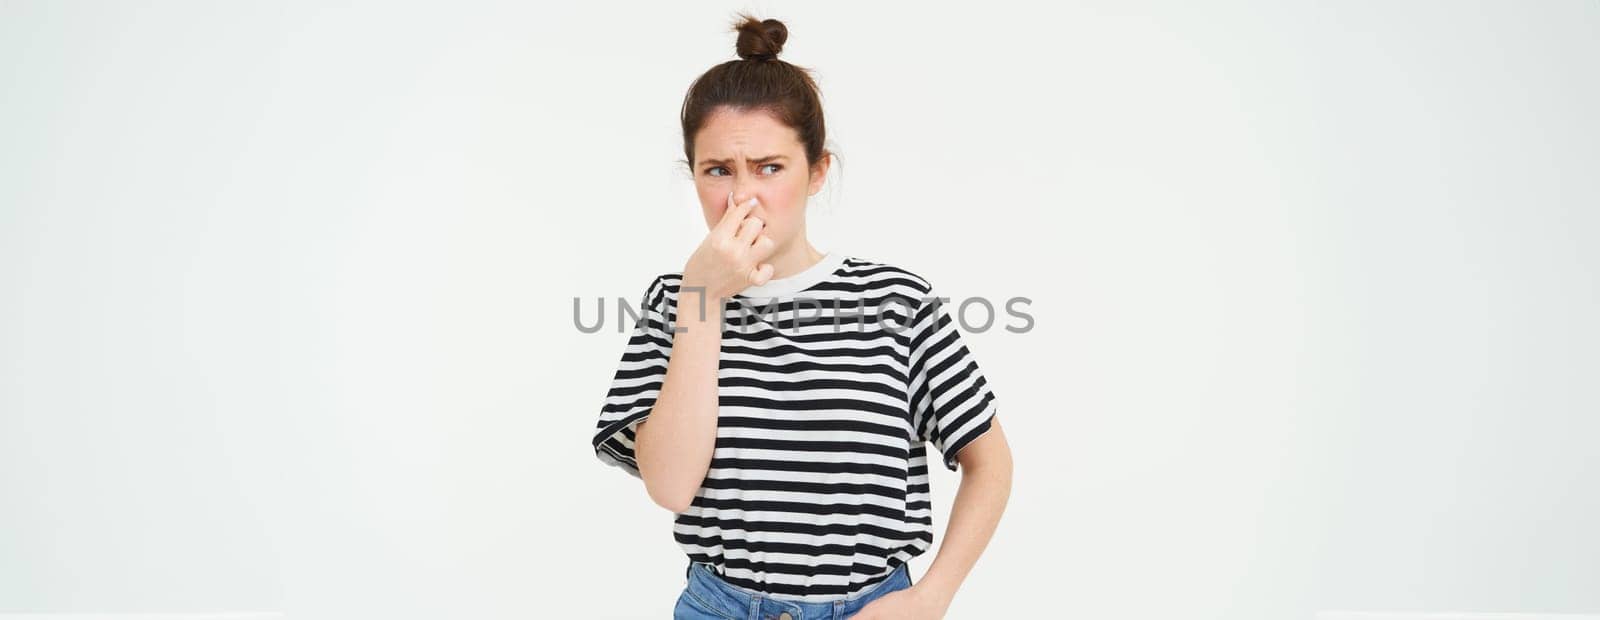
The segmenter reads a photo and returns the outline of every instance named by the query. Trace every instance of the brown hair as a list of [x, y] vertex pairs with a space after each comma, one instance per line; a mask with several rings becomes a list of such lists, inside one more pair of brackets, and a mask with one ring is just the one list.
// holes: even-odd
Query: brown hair
[[776, 59], [788, 37], [786, 25], [775, 19], [760, 20], [746, 13], [739, 13], [732, 29], [737, 33], [736, 52], [740, 58], [713, 66], [692, 83], [685, 97], [681, 115], [686, 163], [693, 173], [695, 136], [711, 113], [722, 106], [743, 110], [761, 110], [770, 113], [780, 122], [794, 129], [804, 149], [808, 168], [818, 163], [825, 154], [832, 155], [825, 147], [825, 126], [819, 90], [807, 69]]

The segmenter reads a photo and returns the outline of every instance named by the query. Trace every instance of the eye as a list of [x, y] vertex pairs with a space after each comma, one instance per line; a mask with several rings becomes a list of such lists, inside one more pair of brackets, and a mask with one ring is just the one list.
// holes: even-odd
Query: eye
[[706, 169], [706, 173], [711, 176], [724, 176], [719, 174], [713, 174], [719, 170], [725, 170], [725, 168], [721, 166], [717, 166]]
[[[761, 168], [774, 167], [780, 170], [783, 168], [781, 164], [772, 163], [765, 165]], [[778, 171], [776, 170], [769, 174], [774, 174]]]

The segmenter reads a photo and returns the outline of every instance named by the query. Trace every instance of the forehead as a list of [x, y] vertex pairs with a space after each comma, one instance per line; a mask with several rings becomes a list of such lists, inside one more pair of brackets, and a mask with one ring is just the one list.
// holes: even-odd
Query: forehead
[[710, 114], [696, 136], [695, 149], [697, 159], [720, 159], [738, 157], [757, 157], [774, 154], [793, 154], [799, 152], [801, 148], [796, 130], [780, 122], [771, 114], [763, 110], [748, 110], [723, 107]]

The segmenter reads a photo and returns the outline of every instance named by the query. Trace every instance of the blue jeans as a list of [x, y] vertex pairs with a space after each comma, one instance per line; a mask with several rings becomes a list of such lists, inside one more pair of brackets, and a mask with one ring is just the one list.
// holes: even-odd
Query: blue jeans
[[[694, 561], [689, 567], [687, 584], [677, 601], [673, 616], [674, 620], [844, 620], [857, 613], [870, 602], [891, 592], [907, 589], [912, 585], [907, 565], [901, 564], [886, 578], [850, 598], [826, 602], [800, 602], [774, 599], [763, 593], [731, 584], [720, 578], [710, 564]], [[780, 617], [785, 613], [789, 614], [787, 618]]]

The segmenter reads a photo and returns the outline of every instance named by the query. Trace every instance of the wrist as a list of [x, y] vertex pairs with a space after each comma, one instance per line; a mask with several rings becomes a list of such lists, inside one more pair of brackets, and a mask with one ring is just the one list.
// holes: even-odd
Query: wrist
[[715, 288], [702, 281], [687, 278], [681, 281], [679, 292], [680, 303], [686, 299], [691, 299], [697, 302], [704, 301], [709, 306], [731, 296], [733, 293]]
[[955, 596], [955, 590], [938, 582], [921, 581], [913, 585], [910, 590], [918, 597], [936, 604], [941, 608], [947, 608]]
[[686, 283], [680, 287], [677, 306], [677, 323], [683, 327], [683, 331], [709, 332], [720, 335], [724, 316], [722, 298], [709, 291], [693, 289], [696, 285]]

